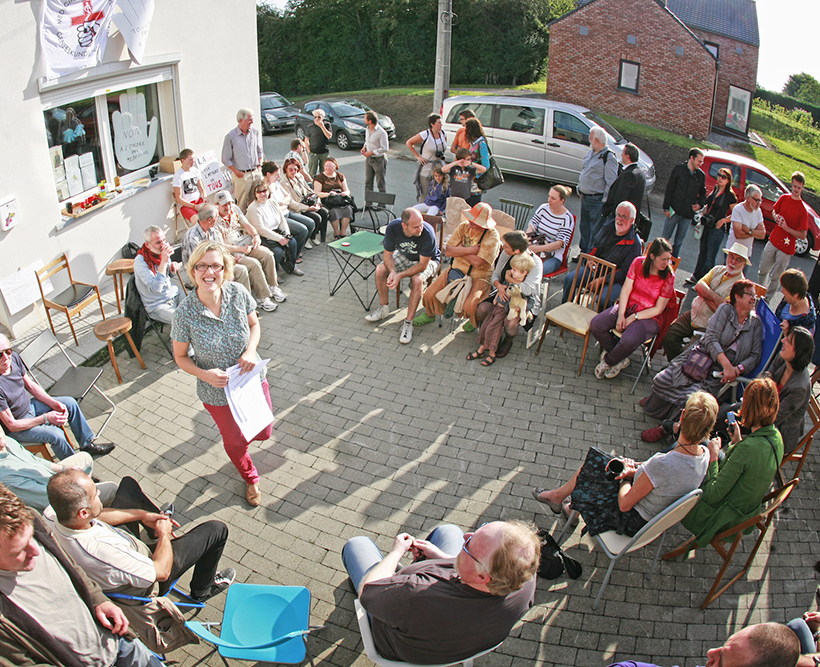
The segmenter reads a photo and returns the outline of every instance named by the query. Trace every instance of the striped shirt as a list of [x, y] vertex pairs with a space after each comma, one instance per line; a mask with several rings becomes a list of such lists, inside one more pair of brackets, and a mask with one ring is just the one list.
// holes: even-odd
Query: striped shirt
[[263, 151], [261, 137], [256, 127], [250, 127], [247, 133], [243, 134], [238, 126], [229, 131], [224, 140], [222, 151], [222, 161], [225, 166], [232, 166], [241, 171], [250, 171], [260, 166], [263, 159]]
[[551, 212], [549, 206], [546, 202], [538, 208], [530, 221], [529, 226], [536, 234], [545, 234], [548, 243], [560, 240], [563, 242], [563, 247], [566, 247], [570, 242], [575, 223], [575, 219], [571, 212], [567, 210], [562, 214], [557, 216]]

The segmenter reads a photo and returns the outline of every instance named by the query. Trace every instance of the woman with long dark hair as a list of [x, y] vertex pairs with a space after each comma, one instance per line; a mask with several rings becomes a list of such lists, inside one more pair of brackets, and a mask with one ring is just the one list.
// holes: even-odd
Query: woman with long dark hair
[[724, 167], [719, 170], [716, 184], [706, 200], [701, 221], [704, 227], [700, 242], [699, 254], [694, 272], [687, 283], [695, 284], [714, 266], [718, 250], [725, 244], [725, 237], [731, 221], [731, 212], [737, 202], [737, 198], [732, 190], [732, 173], [729, 169]]

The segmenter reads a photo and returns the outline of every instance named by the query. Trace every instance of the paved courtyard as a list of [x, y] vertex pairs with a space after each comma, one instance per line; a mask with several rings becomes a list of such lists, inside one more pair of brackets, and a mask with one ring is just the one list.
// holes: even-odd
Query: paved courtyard
[[[592, 347], [579, 378], [580, 339], [549, 334], [539, 357], [524, 349], [520, 336], [509, 356], [488, 369], [464, 359], [475, 343], [475, 335], [430, 325], [418, 330], [407, 347], [397, 343], [403, 309], [376, 326], [363, 320], [365, 312], [346, 285], [333, 297], [328, 297], [329, 250], [323, 245], [305, 253], [305, 278], [289, 277], [283, 287], [290, 298], [274, 313], [260, 313], [263, 332], [259, 353], [271, 359], [268, 373], [276, 421], [272, 439], [252, 445], [252, 456], [262, 476], [263, 505], [253, 510], [244, 502], [244, 485], [226, 456], [212, 420], [196, 398], [193, 378], [179, 371], [153, 333], [146, 334], [142, 349], [147, 371], [121, 351], [118, 357], [124, 381], [120, 386], [106, 358], [102, 385], [119, 407], [104, 436], [119, 445], [112, 455], [97, 460], [95, 474], [106, 480], [132, 474], [160, 502], [174, 501], [183, 527], [214, 516], [231, 526], [223, 564], [236, 568], [240, 582], [306, 585], [313, 595], [311, 622], [328, 626], [309, 640], [319, 663], [342, 666], [371, 664], [363, 653], [353, 608], [353, 595], [340, 560], [339, 551], [350, 536], [369, 535], [385, 550], [401, 530], [422, 537], [443, 521], [469, 529], [491, 520], [521, 518], [553, 530], [559, 523], [529, 495], [532, 485], [552, 486], [569, 477], [592, 444], [643, 460], [656, 451], [638, 437], [648, 423], [637, 403], [649, 383], [645, 377], [632, 397], [628, 378], [597, 382], [592, 373], [596, 353]], [[479, 661], [486, 665], [603, 665], [631, 657], [667, 666], [704, 664], [705, 651], [745, 624], [768, 620], [787, 621], [813, 605], [818, 521], [817, 480], [811, 460], [804, 470], [804, 479], [778, 517], [753, 569], [705, 612], [699, 607], [719, 567], [715, 552], [703, 551], [684, 563], [663, 563], [659, 574], [645, 580], [653, 548], [619, 563], [598, 612], [591, 609], [609, 561], [578, 528], [565, 544], [585, 568], [581, 579], [539, 580], [535, 605], [499, 650]], [[170, 655], [183, 665], [221, 664], [203, 644]], [[90, 394], [83, 406], [93, 425], [102, 424], [105, 404]], [[100, 346], [90, 333], [92, 314], [81, 318], [85, 353]], [[200, 620], [220, 620], [222, 598], [216, 598], [199, 615]], [[685, 531], [677, 526], [668, 537], [672, 546], [684, 539]], [[46, 362], [41, 369], [55, 374], [55, 364]], [[70, 337], [64, 324], [61, 339]]]

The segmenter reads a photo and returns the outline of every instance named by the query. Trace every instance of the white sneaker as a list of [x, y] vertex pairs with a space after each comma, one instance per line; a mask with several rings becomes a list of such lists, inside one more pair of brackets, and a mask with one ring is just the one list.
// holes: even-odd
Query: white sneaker
[[377, 322], [389, 316], [389, 308], [387, 304], [378, 307], [365, 316], [366, 321], [373, 322]]
[[275, 301], [279, 303], [284, 302], [287, 298], [286, 294], [277, 286], [270, 287], [271, 296]]
[[268, 312], [274, 312], [277, 308], [277, 304], [272, 302], [269, 297], [258, 301], [257, 302], [259, 307]]
[[412, 338], [413, 330], [413, 323], [406, 320], [403, 323], [401, 333], [398, 341], [402, 344], [407, 344], [411, 342]]
[[598, 379], [603, 379], [607, 371], [609, 371], [610, 367], [602, 358], [600, 362], [596, 367], [594, 371], [595, 377]]
[[631, 364], [630, 359], [627, 357], [620, 362], [613, 366], [608, 369], [605, 373], [605, 377], [611, 379], [615, 377], [625, 368]]
[[311, 241], [313, 246], [315, 247], [321, 245], [322, 242], [319, 236]]
[[304, 249], [310, 250], [308, 249], [313, 249], [314, 246], [312, 245], [310, 240], [307, 240], [304, 246]]

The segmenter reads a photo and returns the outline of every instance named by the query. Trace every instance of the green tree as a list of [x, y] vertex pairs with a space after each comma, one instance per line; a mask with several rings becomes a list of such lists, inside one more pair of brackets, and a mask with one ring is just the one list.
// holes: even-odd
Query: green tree
[[813, 77], [806, 73], [790, 75], [783, 89], [784, 94], [809, 104], [820, 105], [820, 83]]

